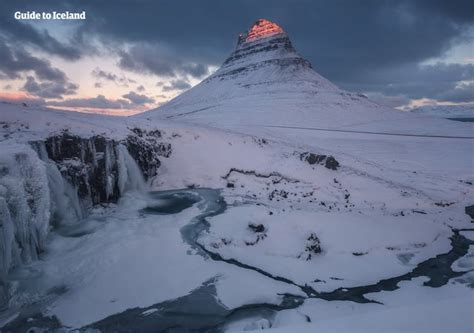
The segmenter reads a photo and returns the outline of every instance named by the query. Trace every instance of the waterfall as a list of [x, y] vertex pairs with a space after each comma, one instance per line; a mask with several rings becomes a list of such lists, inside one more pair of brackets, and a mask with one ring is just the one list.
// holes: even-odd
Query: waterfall
[[80, 220], [85, 216], [84, 209], [81, 204], [76, 190], [72, 185], [65, 181], [54, 162], [49, 160], [45, 162], [49, 186], [50, 190], [52, 222], [55, 225], [70, 223]]
[[118, 176], [118, 186], [119, 190], [122, 195], [127, 191], [133, 191], [144, 192], [146, 187], [142, 172], [134, 159], [130, 155], [126, 147], [122, 144], [118, 144], [116, 148], [117, 152]]
[[54, 161], [50, 160], [48, 156], [44, 142], [36, 142], [34, 147], [40, 159], [44, 162], [46, 170], [46, 174], [48, 181], [48, 185], [50, 192], [50, 201], [51, 205], [50, 209], [51, 217], [51, 223], [56, 226], [60, 224], [69, 224], [84, 218], [85, 214], [83, 206], [80, 202], [76, 189], [67, 181], [63, 177]]
[[70, 136], [63, 140], [59, 136], [49, 140], [34, 142], [30, 145], [0, 141], [0, 308], [8, 303], [8, 273], [12, 268], [38, 259], [38, 254], [42, 251], [49, 230], [60, 225], [76, 223], [85, 217], [88, 207], [93, 204], [104, 202], [113, 202], [128, 191], [145, 192], [146, 185], [140, 168], [123, 144], [100, 137], [85, 139]]

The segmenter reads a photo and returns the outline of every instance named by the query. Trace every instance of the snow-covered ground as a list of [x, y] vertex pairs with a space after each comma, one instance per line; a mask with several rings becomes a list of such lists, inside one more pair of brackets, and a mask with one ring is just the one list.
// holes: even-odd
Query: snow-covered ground
[[[1, 198], [12, 198], [1, 181], [46, 178], [45, 160], [35, 160], [29, 142], [43, 140], [64, 130], [82, 137], [99, 135], [116, 140], [124, 140], [133, 128], [160, 131], [161, 138], [172, 146], [171, 155], [161, 156], [157, 176], [147, 182], [148, 189], [159, 193], [126, 192], [117, 203], [92, 207], [87, 217], [72, 224], [47, 225], [42, 229], [45, 246], [38, 260], [27, 260], [7, 272], [11, 297], [8, 308], [0, 314], [6, 332], [35, 327], [97, 328], [103, 331], [163, 331], [169, 327], [234, 332], [265, 328], [273, 332], [424, 332], [472, 332], [474, 302], [472, 265], [473, 225], [464, 208], [473, 204], [473, 125], [381, 108], [360, 95], [342, 91], [313, 71], [288, 43], [285, 33], [241, 43], [233, 56], [211, 77], [163, 107], [132, 118], [75, 113], [0, 103]], [[25, 149], [38, 164], [38, 174], [12, 172], [16, 154]], [[267, 50], [266, 43], [278, 45], [266, 54], [255, 50]], [[12, 234], [2, 225], [3, 239]], [[191, 196], [199, 202], [185, 204]]]
[[[190, 186], [224, 188], [222, 194], [228, 205], [225, 213], [209, 218], [210, 228], [201, 233], [197, 241], [210, 251], [243, 264], [246, 268], [204, 256], [184, 242], [180, 230], [202, 211], [195, 206], [176, 214], [166, 215], [143, 214], [140, 209], [147, 205], [146, 199], [130, 195], [121, 199], [118, 205], [99, 210], [80, 223], [76, 238], [53, 230], [48, 237], [46, 249], [41, 259], [14, 271], [11, 276], [16, 293], [4, 318], [13, 318], [16, 311], [39, 307], [45, 316], [54, 315], [66, 327], [80, 328], [131, 308], [141, 307], [148, 318], [161, 309], [147, 307], [187, 295], [207, 281], [215, 279], [215, 296], [225, 310], [259, 303], [280, 304], [283, 293], [307, 298], [300, 286], [308, 286], [319, 292], [367, 285], [411, 272], [419, 263], [450, 250], [451, 228], [472, 228], [464, 207], [472, 203], [472, 160], [468, 155], [472, 142], [465, 139], [405, 137], [384, 137], [373, 141], [373, 135], [277, 129], [240, 134], [236, 129], [217, 129], [168, 121], [149, 124], [138, 119], [83, 115], [10, 106], [2, 109], [2, 119], [9, 121], [8, 138], [1, 145], [20, 144], [45, 137], [66, 126], [84, 136], [100, 133], [118, 138], [123, 137], [128, 127], [160, 128], [173, 147], [172, 156], [163, 159], [157, 176], [150, 185], [155, 190], [177, 189]], [[298, 308], [280, 311], [270, 316], [258, 312], [241, 319], [227, 320], [225, 330], [234, 331], [270, 326], [278, 332], [333, 331], [382, 331], [385, 321], [393, 331], [405, 330], [445, 332], [447, 327], [459, 332], [472, 331], [471, 310], [473, 305], [472, 276], [467, 273], [438, 288], [422, 286], [418, 278], [410, 282], [400, 282], [400, 289], [364, 295], [383, 304], [361, 304], [350, 301], [309, 298]], [[307, 151], [335, 156], [341, 166], [336, 171], [301, 160], [300, 154]], [[306, 250], [312, 233], [320, 240], [321, 253], [314, 253], [309, 261]], [[471, 253], [453, 263], [455, 270], [469, 271]], [[249, 225], [261, 225], [265, 230], [256, 233]], [[250, 268], [255, 268], [283, 280], [276, 280]], [[419, 321], [429, 315], [437, 320]], [[50, 122], [62, 122], [49, 128]]]

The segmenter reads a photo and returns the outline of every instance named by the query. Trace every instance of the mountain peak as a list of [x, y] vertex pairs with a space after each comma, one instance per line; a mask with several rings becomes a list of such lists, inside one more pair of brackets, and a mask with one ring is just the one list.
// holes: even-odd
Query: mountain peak
[[258, 19], [246, 33], [240, 33], [238, 40], [238, 47], [241, 47], [245, 45], [251, 44], [260, 40], [269, 38], [270, 37], [274, 37], [283, 36], [287, 37], [285, 31], [277, 24], [265, 19]]
[[269, 80], [269, 76], [275, 75], [278, 76], [278, 80], [300, 77], [307, 75], [313, 76], [311, 64], [297, 53], [285, 31], [278, 25], [265, 19], [258, 19], [246, 33], [240, 34], [236, 48], [215, 73], [206, 79], [206, 81], [229, 79], [237, 77], [241, 79], [248, 78], [246, 85], [251, 84], [250, 81], [254, 82], [257, 76], [261, 75], [261, 79]]
[[278, 25], [268, 20], [264, 19], [258, 19], [253, 25], [247, 33], [245, 37], [245, 41], [249, 42], [257, 39], [269, 37], [278, 34], [284, 33], [283, 29]]

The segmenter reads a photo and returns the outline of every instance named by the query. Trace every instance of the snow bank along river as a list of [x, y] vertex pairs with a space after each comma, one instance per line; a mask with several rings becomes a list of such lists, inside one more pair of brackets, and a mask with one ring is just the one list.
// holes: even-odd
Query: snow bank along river
[[[451, 278], [460, 276], [464, 273], [452, 270], [453, 263], [467, 254], [469, 248], [474, 242], [466, 237], [458, 230], [453, 230], [450, 251], [421, 262], [409, 273], [383, 280], [373, 284], [349, 288], [340, 288], [331, 292], [319, 292], [306, 285], [300, 285], [286, 278], [275, 276], [257, 267], [253, 267], [233, 259], [227, 259], [209, 250], [199, 242], [200, 235], [209, 229], [209, 217], [225, 214], [228, 207], [219, 189], [197, 188], [168, 191], [152, 192], [145, 196], [135, 195], [125, 196], [117, 207], [109, 208], [75, 226], [65, 227], [52, 237], [50, 250], [55, 253], [47, 255], [44, 261], [30, 267], [27, 275], [17, 276], [18, 294], [38, 296], [35, 301], [19, 307], [18, 313], [12, 315], [11, 321], [1, 330], [5, 332], [24, 332], [33, 327], [52, 330], [66, 327], [79, 329], [83, 331], [118, 332], [219, 332], [246, 318], [257, 318], [250, 328], [269, 327], [278, 311], [298, 308], [308, 299], [312, 298], [330, 301], [345, 301], [359, 303], [375, 302], [365, 295], [378, 292], [397, 290], [399, 282], [406, 281], [419, 277], [427, 277], [424, 286], [439, 287], [446, 285]], [[229, 309], [220, 302], [216, 285], [221, 277], [212, 270], [208, 277], [200, 276], [193, 264], [186, 268], [187, 262], [182, 262], [180, 274], [187, 274], [195, 283], [200, 277], [205, 279], [186, 293], [188, 286], [184, 286], [180, 296], [176, 298], [164, 296], [162, 301], [152, 305], [117, 308], [104, 312], [105, 316], [97, 320], [83, 306], [88, 305], [76, 296], [83, 293], [88, 297], [95, 297], [90, 288], [75, 282], [67, 272], [74, 265], [63, 267], [66, 272], [61, 272], [61, 266], [51, 273], [48, 260], [55, 264], [77, 259], [73, 273], [87, 279], [87, 275], [104, 274], [93, 271], [98, 269], [111, 271], [112, 275], [103, 275], [111, 279], [92, 291], [107, 293], [107, 283], [114, 284], [114, 274], [136, 275], [135, 283], [141, 283], [140, 274], [154, 274], [155, 269], [163, 272], [174, 267], [162, 266], [163, 262], [156, 262], [156, 268], [145, 266], [136, 266], [143, 271], [134, 271], [127, 261], [119, 262], [129, 249], [134, 255], [141, 254], [127, 239], [132, 236], [144, 240], [143, 233], [150, 233], [151, 241], [162, 242], [161, 238], [152, 239], [156, 230], [168, 235], [166, 228], [184, 240], [183, 247], [173, 247], [158, 255], [167, 256], [179, 266], [182, 256], [172, 251], [185, 251], [186, 256], [198, 258], [200, 263], [220, 263], [219, 270], [224, 273], [227, 269], [253, 272], [268, 280], [290, 285], [292, 289], [300, 292], [282, 294], [279, 303], [265, 301], [249, 303]], [[96, 253], [95, 267], [79, 267], [83, 265], [94, 266], [90, 260], [82, 262], [78, 259], [84, 255], [83, 246], [90, 246], [105, 253]], [[114, 306], [127, 292], [128, 286], [122, 285], [122, 289], [110, 289], [117, 294], [108, 302]], [[145, 240], [141, 249], [143, 257], [148, 255], [148, 244]], [[61, 276], [49, 283], [45, 283], [53, 272]], [[253, 291], [258, 297], [260, 280], [256, 280]], [[112, 244], [117, 239], [123, 240], [123, 248]], [[153, 294], [155, 285], [143, 286]], [[84, 322], [70, 318], [89, 317]], [[105, 235], [111, 243], [104, 247]], [[101, 311], [97, 309], [89, 309], [93, 314]], [[105, 258], [114, 257], [110, 262]], [[138, 256], [135, 261], [143, 261]], [[70, 303], [78, 303], [76, 307]]]

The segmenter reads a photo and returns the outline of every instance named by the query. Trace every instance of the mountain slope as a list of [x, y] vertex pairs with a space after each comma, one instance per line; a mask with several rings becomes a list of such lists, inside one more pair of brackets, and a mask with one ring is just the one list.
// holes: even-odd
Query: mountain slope
[[250, 126], [281, 126], [329, 128], [333, 129], [372, 130], [405, 133], [432, 134], [444, 134], [471, 135], [472, 127], [456, 124], [433, 118], [396, 111], [373, 103], [364, 95], [343, 91], [313, 70], [312, 65], [296, 52], [288, 36], [281, 27], [266, 20], [258, 20], [246, 34], [240, 34], [235, 50], [217, 71], [199, 84], [161, 107], [136, 116], [152, 119], [170, 119], [221, 127], [238, 127], [245, 130]]

